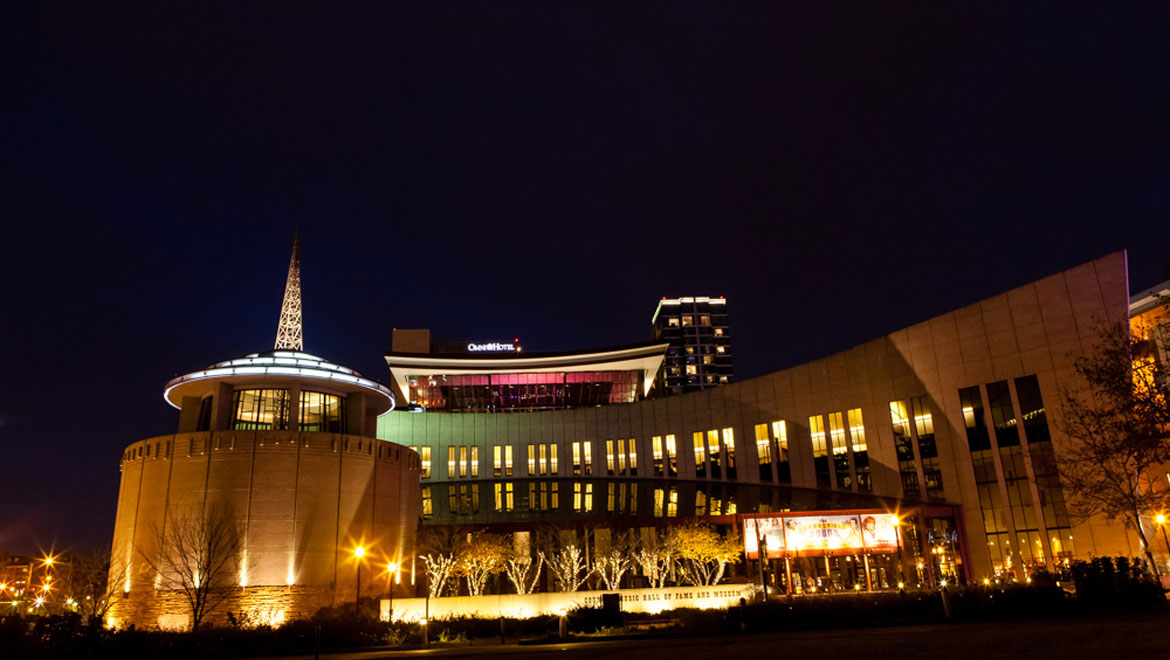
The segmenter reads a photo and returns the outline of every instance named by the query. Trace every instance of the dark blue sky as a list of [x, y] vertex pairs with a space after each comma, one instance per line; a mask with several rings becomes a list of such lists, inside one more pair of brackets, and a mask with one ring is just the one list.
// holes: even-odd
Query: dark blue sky
[[1170, 11], [1165, 3], [907, 3], [858, 3], [799, 9], [791, 3], [497, 3], [280, 3], [236, 7], [55, 5], [7, 16], [0, 38], [0, 434], [6, 465], [0, 484], [0, 551], [107, 542], [112, 530], [120, 450], [134, 440], [174, 431], [177, 415], [161, 401], [162, 383], [179, 373], [272, 345], [293, 228], [303, 230], [306, 348], [383, 381], [391, 327], [431, 327], [439, 336], [487, 340], [518, 338], [531, 350], [571, 349], [642, 341], [661, 295], [727, 295], [739, 376], [757, 375], [820, 356], [1120, 248], [1129, 248], [1133, 289], [1164, 279], [1170, 254]]

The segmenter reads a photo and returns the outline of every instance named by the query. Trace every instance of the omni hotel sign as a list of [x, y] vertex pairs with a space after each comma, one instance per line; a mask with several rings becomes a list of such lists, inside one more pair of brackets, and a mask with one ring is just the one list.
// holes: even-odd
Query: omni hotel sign
[[516, 352], [516, 347], [513, 343], [490, 342], [488, 343], [467, 343], [467, 352]]
[[766, 556], [770, 558], [894, 553], [900, 549], [899, 518], [895, 515], [880, 511], [874, 511], [840, 515], [819, 514], [805, 515], [771, 515], [745, 517], [742, 522], [745, 553], [749, 559], [758, 559], [760, 545], [765, 547]]

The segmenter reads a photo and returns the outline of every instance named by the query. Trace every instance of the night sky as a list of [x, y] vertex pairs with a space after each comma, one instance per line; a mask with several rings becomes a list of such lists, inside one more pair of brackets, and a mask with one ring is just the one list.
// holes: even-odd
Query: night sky
[[56, 5], [0, 20], [0, 457], [0, 551], [16, 552], [110, 542], [122, 449], [133, 441], [175, 431], [178, 414], [161, 400], [162, 384], [177, 374], [272, 346], [293, 233], [302, 229], [306, 349], [384, 382], [392, 327], [430, 327], [440, 339], [521, 340], [527, 350], [569, 350], [645, 341], [656, 302], [664, 295], [727, 296], [738, 378], [759, 375], [834, 352], [1120, 248], [1128, 248], [1134, 292], [1170, 276], [1170, 4], [1054, 3], [826, 3], [675, 3], [247, 3], [247, 7]]

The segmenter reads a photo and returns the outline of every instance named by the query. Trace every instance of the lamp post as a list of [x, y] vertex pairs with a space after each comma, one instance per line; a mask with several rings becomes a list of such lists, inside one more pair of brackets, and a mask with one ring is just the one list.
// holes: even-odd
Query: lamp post
[[387, 566], [387, 577], [389, 596], [389, 601], [388, 622], [393, 622], [393, 608], [394, 586], [397, 581], [397, 574], [399, 566], [396, 562], [390, 562]]
[[364, 547], [359, 545], [354, 549], [353, 553], [355, 560], [356, 568], [355, 603], [355, 616], [359, 615], [360, 587], [360, 578], [362, 558], [365, 556], [365, 551]]
[[1155, 520], [1161, 529], [1165, 545], [1166, 545], [1168, 556], [1168, 563], [1170, 563], [1170, 536], [1167, 535], [1166, 525], [1167, 519], [1165, 515], [1161, 513], [1156, 515]]

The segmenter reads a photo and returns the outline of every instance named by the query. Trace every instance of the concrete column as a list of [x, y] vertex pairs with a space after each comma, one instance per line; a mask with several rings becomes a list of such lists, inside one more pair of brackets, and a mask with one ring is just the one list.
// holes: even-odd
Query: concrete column
[[211, 430], [216, 431], [228, 430], [231, 420], [233, 391], [233, 387], [227, 383], [221, 382], [216, 384], [216, 389], [214, 393], [213, 410]]
[[181, 406], [179, 418], [178, 431], [180, 433], [195, 432], [197, 427], [202, 405], [202, 398], [194, 396], [184, 396], [181, 402]]

